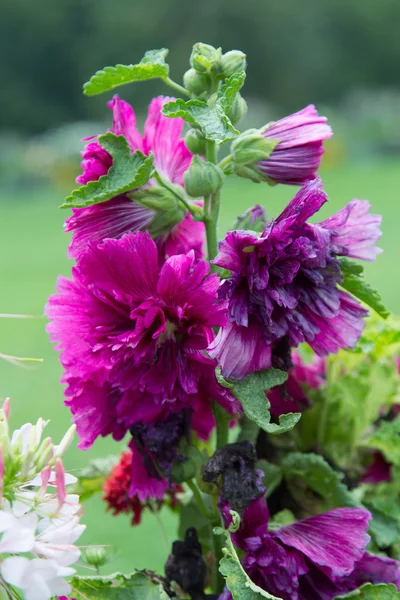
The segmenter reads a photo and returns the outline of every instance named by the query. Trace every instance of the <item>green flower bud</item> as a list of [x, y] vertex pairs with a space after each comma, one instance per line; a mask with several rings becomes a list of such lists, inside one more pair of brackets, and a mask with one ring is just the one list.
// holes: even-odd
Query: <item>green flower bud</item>
[[200, 131], [195, 129], [190, 129], [187, 133], [185, 137], [185, 144], [192, 154], [198, 154], [204, 156], [206, 151], [206, 142], [205, 138], [201, 135]]
[[201, 73], [197, 72], [194, 68], [190, 68], [184, 75], [183, 80], [185, 88], [191, 93], [195, 95], [195, 96], [199, 96], [204, 93], [208, 93], [211, 87], [211, 80], [210, 76], [206, 73]]
[[209, 73], [214, 65], [220, 60], [221, 56], [221, 48], [217, 49], [210, 45], [202, 43], [198, 43], [193, 46], [192, 53], [190, 59], [190, 65], [199, 73]]
[[274, 148], [279, 143], [278, 139], [264, 137], [261, 130], [255, 129], [251, 129], [244, 132], [233, 141], [231, 148], [231, 154], [236, 165], [248, 165], [259, 162], [261, 160], [268, 159]]
[[109, 546], [102, 547], [92, 546], [81, 549], [82, 556], [84, 560], [87, 564], [96, 568], [102, 567], [108, 563], [113, 559], [114, 555], [114, 549]]
[[247, 104], [245, 100], [240, 93], [237, 93], [236, 97], [233, 104], [232, 108], [226, 113], [232, 124], [238, 123], [243, 116], [247, 113]]
[[137, 190], [127, 195], [134, 201], [140, 205], [153, 211], [154, 215], [148, 227], [151, 236], [156, 237], [167, 233], [185, 217], [186, 210], [182, 202], [179, 201], [179, 196], [182, 196], [183, 192], [182, 187], [168, 182], [169, 189], [156, 185]]
[[189, 196], [196, 198], [203, 197], [216, 192], [222, 187], [223, 183], [224, 175], [221, 169], [216, 165], [207, 161], [204, 161], [199, 157], [195, 155], [188, 170], [184, 174], [185, 189]]
[[214, 66], [213, 70], [219, 77], [224, 79], [231, 76], [235, 73], [245, 70], [247, 65], [246, 58], [246, 54], [238, 50], [231, 50], [231, 51], [224, 53], [218, 62]]

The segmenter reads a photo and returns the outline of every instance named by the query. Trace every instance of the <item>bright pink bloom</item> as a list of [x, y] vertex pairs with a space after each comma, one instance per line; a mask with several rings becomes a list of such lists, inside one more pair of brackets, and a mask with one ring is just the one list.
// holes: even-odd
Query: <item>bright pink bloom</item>
[[257, 166], [260, 171], [274, 182], [296, 185], [301, 185], [315, 178], [320, 164], [322, 155], [324, 151], [322, 142], [332, 136], [332, 130], [326, 123], [326, 117], [321, 117], [313, 105], [309, 105], [300, 111], [271, 124], [264, 129], [263, 135], [267, 138], [278, 139], [279, 142], [272, 152], [268, 159], [260, 161]]
[[[168, 181], [184, 188], [183, 175], [189, 166], [192, 158], [190, 151], [186, 148], [182, 134], [184, 122], [181, 118], [170, 119], [160, 114], [163, 104], [173, 99], [168, 97], [157, 97], [152, 100], [142, 136], [136, 126], [136, 117], [132, 107], [116, 95], [108, 104], [113, 112], [113, 126], [111, 131], [117, 135], [123, 135], [127, 140], [132, 151], [139, 150], [148, 155], [152, 150], [157, 171]], [[135, 202], [134, 190], [128, 195], [121, 195], [106, 202], [94, 205], [87, 208], [73, 209], [73, 214], [66, 222], [66, 231], [73, 231], [72, 241], [69, 250], [69, 257], [77, 257], [86, 247], [89, 241], [101, 241], [107, 238], [120, 238], [124, 233], [150, 229], [156, 212]], [[159, 237], [158, 242], [162, 258], [194, 249], [198, 258], [202, 256], [204, 240], [204, 224], [194, 221], [188, 213], [182, 223], [176, 225], [168, 236], [168, 229], [164, 235]], [[83, 152], [83, 160], [81, 164], [83, 172], [76, 180], [83, 185], [97, 179], [107, 173], [112, 164], [112, 157], [91, 137]], [[155, 185], [156, 181], [151, 180], [148, 185]]]
[[58, 293], [49, 299], [47, 313], [52, 322], [47, 327], [53, 342], [57, 342], [65, 372], [62, 380], [67, 383], [66, 402], [75, 417], [81, 448], [89, 448], [97, 437], [112, 434], [117, 440], [137, 424], [160, 424], [171, 415], [187, 410], [193, 414], [192, 424], [200, 436], [207, 438], [213, 425], [210, 404], [211, 397], [231, 412], [237, 409], [237, 403], [228, 391], [217, 383], [214, 372], [215, 362], [206, 355], [206, 349], [215, 337], [214, 328], [226, 324], [226, 304], [217, 299], [218, 276], [209, 274], [209, 263], [195, 260], [194, 252], [170, 257], [160, 269], [156, 245], [149, 234], [126, 234], [119, 240], [109, 239], [98, 245], [91, 244], [73, 269], [72, 280], [62, 277], [58, 281]]

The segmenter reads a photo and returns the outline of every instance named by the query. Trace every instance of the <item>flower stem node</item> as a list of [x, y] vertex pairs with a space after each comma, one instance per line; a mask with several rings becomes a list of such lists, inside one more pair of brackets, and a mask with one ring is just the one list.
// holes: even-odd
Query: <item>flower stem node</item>
[[217, 192], [223, 186], [224, 175], [221, 169], [216, 165], [207, 161], [203, 161], [199, 156], [194, 156], [190, 168], [185, 172], [184, 177], [185, 187], [188, 195], [194, 198], [204, 197]]
[[210, 73], [213, 68], [222, 57], [222, 53], [221, 48], [216, 49], [216, 48], [210, 45], [202, 43], [196, 43], [193, 47], [192, 53], [190, 59], [190, 63], [191, 67], [199, 73]]
[[220, 59], [215, 65], [213, 70], [221, 79], [225, 79], [238, 72], [246, 70], [247, 63], [246, 58], [246, 54], [238, 50], [232, 50], [223, 54]]
[[192, 154], [196, 154], [204, 156], [206, 152], [206, 141], [199, 130], [194, 129], [190, 129], [187, 133], [185, 137], [185, 144], [186, 146]]
[[234, 164], [235, 173], [240, 176], [250, 179], [255, 182], [269, 181], [269, 178], [258, 169], [257, 164], [260, 160], [267, 160], [280, 140], [273, 138], [267, 138], [262, 135], [262, 130], [256, 129], [251, 129], [244, 132], [234, 140], [231, 147], [231, 151]]
[[211, 88], [212, 82], [210, 76], [206, 73], [200, 73], [193, 68], [190, 68], [184, 75], [183, 79], [185, 87], [190, 93], [196, 96], [200, 96], [205, 93], [209, 93]]

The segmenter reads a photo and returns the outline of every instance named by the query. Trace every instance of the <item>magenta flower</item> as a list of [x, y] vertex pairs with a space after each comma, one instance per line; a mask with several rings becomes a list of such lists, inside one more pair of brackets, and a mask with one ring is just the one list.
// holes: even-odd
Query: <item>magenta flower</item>
[[[219, 298], [229, 300], [230, 325], [221, 329], [209, 349], [210, 355], [219, 361], [224, 376], [241, 378], [250, 372], [271, 366], [272, 352], [278, 340], [286, 340], [289, 346], [295, 347], [302, 342], [307, 342], [319, 356], [337, 352], [339, 348], [353, 348], [361, 334], [367, 312], [356, 299], [337, 287], [343, 281], [337, 255], [373, 257], [378, 251], [372, 246], [379, 237], [380, 218], [369, 215], [365, 201], [354, 201], [336, 215], [318, 224], [307, 223], [307, 219], [317, 212], [328, 199], [318, 178], [304, 186], [277, 219], [269, 222], [260, 236], [252, 231], [231, 230], [220, 244], [219, 253], [213, 262], [220, 267], [230, 270], [231, 276], [223, 282], [219, 290]], [[366, 232], [362, 241], [359, 233], [365, 220]], [[353, 222], [355, 233], [351, 234]]]
[[262, 133], [267, 138], [278, 139], [279, 143], [275, 147], [268, 159], [262, 160], [257, 164], [258, 169], [275, 183], [282, 183], [294, 185], [302, 185], [306, 182], [315, 178], [320, 164], [322, 155], [324, 151], [322, 143], [333, 135], [331, 128], [327, 124], [327, 117], [321, 117], [313, 105], [309, 105], [300, 111], [271, 124], [265, 128]]
[[[173, 415], [188, 413], [188, 419], [193, 412], [192, 426], [202, 438], [207, 438], [213, 425], [209, 400], [214, 399], [231, 412], [237, 410], [237, 403], [227, 390], [218, 384], [215, 377], [215, 363], [206, 353], [206, 348], [214, 339], [214, 328], [226, 324], [226, 304], [216, 298], [219, 279], [216, 275], [209, 275], [209, 265], [204, 261], [196, 262], [194, 252], [171, 257], [159, 268], [157, 246], [147, 233], [126, 234], [118, 240], [109, 239], [100, 244], [91, 243], [73, 268], [72, 281], [60, 276], [58, 283], [58, 293], [50, 297], [46, 310], [51, 322], [47, 327], [51, 340], [58, 343], [64, 372], [63, 380], [67, 385], [66, 402], [74, 416], [82, 449], [89, 448], [97, 437], [110, 435], [120, 440], [129, 429], [135, 433], [135, 425], [164, 423]], [[144, 448], [154, 445], [154, 439], [141, 441]]]
[[[111, 131], [126, 138], [132, 151], [139, 150], [146, 154], [153, 152], [156, 169], [167, 181], [183, 188], [183, 175], [191, 163], [192, 155], [185, 145], [182, 135], [184, 121], [179, 118], [172, 119], [164, 117], [160, 112], [163, 104], [173, 99], [166, 97], [158, 97], [153, 99], [149, 107], [148, 117], [144, 127], [144, 137], [140, 134], [136, 126], [136, 117], [132, 107], [116, 95], [108, 104], [113, 112], [113, 126]], [[135, 190], [128, 195], [122, 195], [105, 202], [85, 208], [73, 209], [73, 215], [65, 222], [65, 230], [73, 232], [72, 241], [69, 247], [69, 256], [75, 258], [85, 249], [89, 241], [101, 241], [107, 238], [119, 238], [125, 233], [151, 228], [157, 213], [135, 202]], [[185, 219], [171, 230], [168, 226], [162, 236], [156, 227], [157, 241], [162, 259], [177, 253], [186, 252], [193, 248], [198, 258], [202, 258], [204, 239], [204, 224], [194, 221], [188, 212]], [[97, 179], [107, 173], [112, 164], [112, 157], [91, 137], [83, 152], [83, 160], [81, 164], [83, 172], [76, 180], [83, 185]], [[156, 182], [150, 181], [148, 186], [154, 186]]]
[[[400, 589], [400, 563], [392, 559], [370, 555], [365, 550], [370, 538], [367, 532], [370, 513], [362, 508], [340, 508], [276, 529], [268, 530], [269, 513], [265, 499], [261, 497], [251, 503], [245, 511], [238, 532], [232, 535], [233, 543], [244, 552], [243, 567], [254, 583], [271, 594], [275, 595], [283, 600], [331, 600], [337, 596], [351, 591], [366, 582], [379, 583], [394, 583]], [[225, 510], [225, 519], [229, 522], [228, 515]], [[228, 593], [223, 597], [228, 600]]]

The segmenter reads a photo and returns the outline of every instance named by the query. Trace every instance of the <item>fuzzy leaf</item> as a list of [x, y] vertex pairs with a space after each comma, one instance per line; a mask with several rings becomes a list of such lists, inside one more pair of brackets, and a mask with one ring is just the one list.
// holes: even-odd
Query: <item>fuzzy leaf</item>
[[213, 532], [223, 534], [226, 538], [225, 548], [223, 549], [224, 555], [220, 561], [220, 565], [219, 569], [221, 573], [225, 578], [227, 586], [231, 593], [234, 600], [262, 600], [263, 597], [269, 600], [281, 600], [280, 598], [270, 594], [258, 586], [252, 581], [244, 570], [241, 564], [230, 536], [231, 531], [234, 531], [239, 522], [239, 516], [231, 510], [234, 528], [232, 526], [227, 530], [218, 529]]
[[164, 104], [161, 112], [164, 116], [172, 118], [179, 117], [183, 119], [194, 128], [200, 130], [206, 140], [214, 141], [218, 143], [222, 143], [237, 136], [239, 133], [233, 126], [229, 119], [217, 103], [214, 107], [210, 107], [205, 100], [196, 99], [185, 101], [181, 99]]
[[329, 510], [338, 507], [355, 507], [360, 506], [351, 493], [342, 481], [343, 476], [339, 473], [333, 470], [331, 466], [326, 462], [322, 456], [311, 453], [304, 454], [300, 453], [292, 453], [283, 459], [281, 466], [284, 476], [293, 494], [302, 497], [304, 494], [304, 484], [318, 495], [318, 503], [322, 500], [323, 508], [321, 512]]
[[169, 66], [164, 62], [168, 52], [167, 48], [157, 50], [153, 50], [146, 52], [139, 64], [133, 65], [123, 65], [119, 64], [114, 67], [109, 66], [95, 73], [88, 82], [84, 84], [84, 93], [87, 95], [96, 95], [108, 91], [125, 84], [157, 78], [165, 79], [169, 73]]
[[153, 153], [146, 156], [137, 149], [132, 155], [128, 142], [124, 136], [117, 136], [110, 132], [98, 137], [99, 144], [109, 152], [113, 159], [113, 163], [107, 174], [95, 181], [91, 181], [75, 190], [65, 200], [61, 208], [81, 208], [104, 202], [125, 192], [141, 187], [149, 181], [153, 170]]
[[383, 421], [371, 436], [361, 444], [364, 446], [370, 447], [378, 450], [385, 456], [386, 460], [396, 466], [400, 467], [400, 415], [392, 421]]
[[117, 455], [111, 455], [105, 458], [95, 459], [80, 471], [78, 481], [74, 488], [74, 492], [80, 496], [80, 500], [84, 501], [97, 493], [101, 493], [103, 490], [104, 483], [114, 466], [119, 462], [120, 457]]
[[384, 306], [380, 294], [369, 285], [363, 278], [363, 274], [364, 270], [362, 266], [347, 258], [343, 257], [338, 259], [343, 276], [343, 283], [340, 285], [346, 290], [376, 311], [381, 317], [385, 319], [390, 315], [390, 311]]
[[398, 470], [392, 468], [392, 480], [387, 482], [382, 482], [378, 484], [364, 484], [361, 489], [362, 493], [362, 501], [364, 505], [373, 514], [373, 519], [370, 523], [370, 532], [378, 546], [382, 548], [387, 548], [400, 541], [400, 484]]
[[232, 109], [237, 94], [243, 86], [246, 76], [245, 71], [241, 71], [230, 76], [221, 87], [218, 93], [217, 100], [216, 104], [221, 108], [224, 113], [229, 113]]
[[268, 369], [268, 370], [252, 373], [241, 380], [232, 382], [233, 386], [232, 392], [241, 403], [246, 416], [252, 420], [262, 429], [268, 433], [273, 434], [277, 434], [284, 433], [292, 429], [300, 419], [302, 413], [290, 413], [279, 416], [279, 424], [271, 423], [271, 417], [269, 412], [270, 404], [265, 395], [265, 391], [271, 388], [284, 383], [287, 379], [287, 373], [283, 372], [278, 369]]
[[71, 585], [73, 589], [74, 595], [90, 600], [168, 600], [168, 596], [164, 590], [161, 584], [153, 583], [149, 577], [143, 573], [136, 573], [132, 575], [126, 576], [121, 573], [116, 573], [112, 575], [104, 577], [74, 577], [71, 581]]
[[345, 595], [338, 596], [333, 600], [349, 600], [353, 599], [362, 600], [400, 600], [400, 593], [394, 584], [375, 584], [367, 583], [359, 588]]

